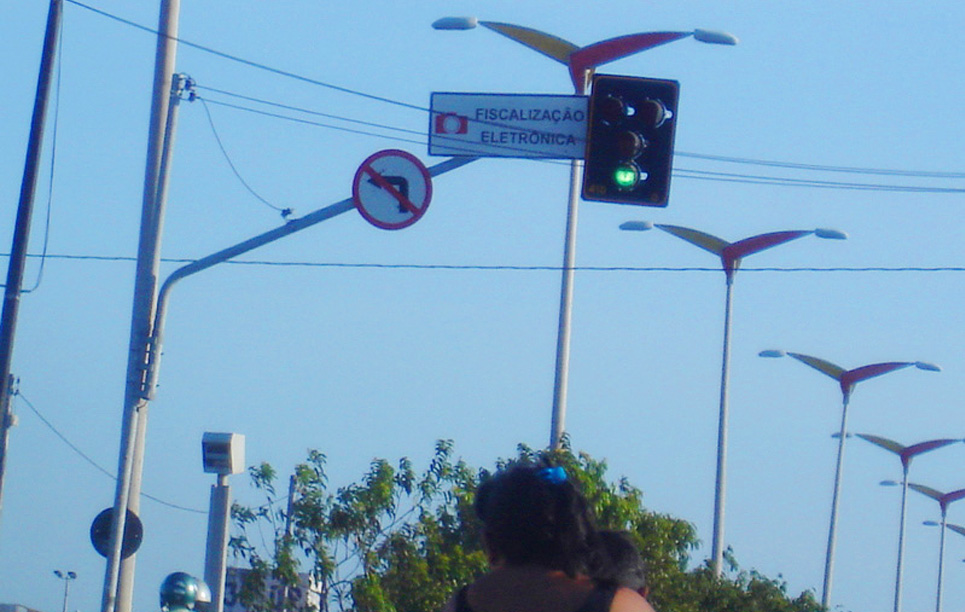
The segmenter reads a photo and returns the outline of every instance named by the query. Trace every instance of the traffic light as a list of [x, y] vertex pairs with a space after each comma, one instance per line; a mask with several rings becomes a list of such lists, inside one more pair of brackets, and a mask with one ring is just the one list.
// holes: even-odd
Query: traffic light
[[668, 201], [679, 85], [678, 81], [607, 75], [594, 75], [589, 103], [588, 128], [582, 196], [586, 200], [602, 201], [664, 207]]

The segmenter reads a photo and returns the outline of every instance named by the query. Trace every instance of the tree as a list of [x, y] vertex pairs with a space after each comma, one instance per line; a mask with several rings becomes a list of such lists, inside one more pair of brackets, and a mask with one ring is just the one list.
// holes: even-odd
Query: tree
[[[276, 507], [276, 471], [266, 463], [248, 470], [254, 486], [265, 493], [268, 503], [256, 509], [235, 504], [232, 514], [236, 532], [230, 543], [234, 556], [252, 567], [239, 596], [250, 612], [274, 612], [277, 608], [264, 590], [269, 575], [288, 585], [296, 585], [298, 571], [308, 571], [321, 591], [322, 608], [339, 612], [437, 612], [454, 591], [486, 571], [487, 562], [479, 543], [479, 526], [471, 509], [476, 489], [485, 472], [454, 459], [452, 441], [438, 441], [430, 465], [418, 476], [405, 457], [394, 465], [383, 459], [373, 460], [361, 481], [330, 491], [322, 453], [313, 450], [294, 472], [295, 499], [291, 513]], [[567, 444], [557, 451], [537, 451], [521, 445], [512, 459], [496, 461], [496, 469], [512, 461], [538, 461], [545, 458], [562, 467], [578, 483], [593, 510], [600, 528], [626, 530], [634, 537], [647, 564], [652, 603], [663, 612], [817, 612], [821, 609], [809, 591], [791, 600], [783, 582], [739, 569], [730, 554], [728, 577], [717, 579], [706, 565], [687, 572], [689, 555], [699, 541], [691, 523], [644, 509], [642, 492], [623, 478], [609, 483], [606, 463], [582, 453], [573, 453]], [[270, 527], [271, 541], [257, 547], [255, 533]]]

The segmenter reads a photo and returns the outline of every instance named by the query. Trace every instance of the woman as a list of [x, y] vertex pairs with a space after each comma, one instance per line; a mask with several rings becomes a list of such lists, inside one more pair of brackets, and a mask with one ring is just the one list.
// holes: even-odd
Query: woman
[[483, 525], [482, 542], [491, 567], [490, 572], [458, 592], [446, 606], [445, 612], [653, 612], [653, 608], [636, 591], [610, 583], [599, 583], [587, 576], [594, 563], [594, 552], [599, 550], [586, 502], [569, 480], [563, 468], [516, 465], [498, 473], [480, 486], [474, 508]]

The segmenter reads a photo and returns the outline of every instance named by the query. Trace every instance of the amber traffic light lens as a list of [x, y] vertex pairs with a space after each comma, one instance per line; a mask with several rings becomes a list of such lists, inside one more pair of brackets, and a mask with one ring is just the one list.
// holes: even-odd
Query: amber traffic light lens
[[633, 131], [627, 130], [617, 135], [614, 140], [615, 147], [620, 159], [631, 160], [639, 156], [643, 151], [646, 146], [646, 141], [641, 135]]

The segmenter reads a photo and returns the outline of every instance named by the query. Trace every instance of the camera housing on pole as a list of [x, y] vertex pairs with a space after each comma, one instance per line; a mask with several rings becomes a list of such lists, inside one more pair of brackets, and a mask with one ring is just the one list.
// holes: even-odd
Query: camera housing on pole
[[231, 498], [228, 480], [229, 475], [243, 472], [245, 459], [245, 436], [234, 433], [218, 433], [206, 432], [202, 439], [202, 459], [205, 472], [218, 474], [218, 481], [211, 489], [207, 542], [206, 547], [204, 580], [210, 589], [210, 603], [202, 602], [202, 608], [206, 608], [207, 612], [223, 612], [226, 575], [227, 552], [229, 537], [228, 531], [230, 514]]
[[205, 432], [202, 439], [202, 457], [204, 472], [226, 475], [242, 473], [244, 470], [245, 444], [245, 436], [237, 433], [219, 433]]

